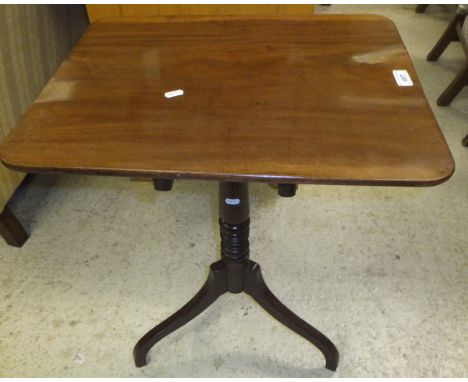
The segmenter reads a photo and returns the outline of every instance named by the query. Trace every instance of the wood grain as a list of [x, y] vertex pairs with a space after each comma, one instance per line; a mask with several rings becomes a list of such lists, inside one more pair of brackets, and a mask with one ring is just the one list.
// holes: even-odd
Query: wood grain
[[256, 15], [260, 16], [271, 15], [310, 15], [314, 13], [314, 5], [290, 4], [222, 4], [120, 4], [122, 5], [108, 4], [99, 5], [91, 4], [86, 5], [90, 22], [94, 22], [100, 19], [108, 17], [124, 16], [174, 16], [227, 15]]
[[[0, 149], [0, 157], [8, 167], [35, 172], [66, 171], [111, 175], [300, 183], [403, 185], [413, 186], [438, 184], [449, 177], [455, 168], [452, 156], [424, 96], [420, 83], [394, 24], [388, 19], [376, 16], [321, 16], [262, 19], [235, 17], [228, 19], [185, 19], [138, 22], [122, 19], [93, 24], [62, 65]], [[407, 69], [415, 84], [411, 87], [397, 87], [392, 74], [393, 69]], [[183, 88], [184, 96], [166, 99], [164, 92]]]
[[[159, 16], [159, 11], [158, 6], [155, 4], [120, 4], [120, 15], [123, 16]], [[97, 14], [96, 17], [100, 17]]]
[[93, 22], [102, 18], [111, 17], [116, 17], [121, 16], [121, 9], [120, 5], [116, 4], [86, 4], [86, 9], [88, 14], [89, 22]]

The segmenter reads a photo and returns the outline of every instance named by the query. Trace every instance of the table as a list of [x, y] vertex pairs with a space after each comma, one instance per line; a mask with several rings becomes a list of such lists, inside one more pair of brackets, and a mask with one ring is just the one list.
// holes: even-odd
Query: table
[[249, 259], [249, 213], [248, 182], [276, 182], [281, 196], [294, 196], [298, 184], [334, 184], [408, 186], [432, 186], [447, 180], [454, 171], [453, 158], [427, 102], [409, 57], [394, 24], [387, 18], [371, 15], [318, 15], [307, 17], [270, 18], [214, 17], [185, 18], [109, 19], [91, 25], [1, 147], [0, 156], [4, 164], [16, 170], [39, 173], [64, 172], [153, 178], [156, 190], [169, 190], [176, 179], [205, 179], [219, 182], [219, 219], [221, 239], [221, 259], [210, 266], [208, 279], [200, 291], [185, 306], [143, 336], [133, 349], [136, 366], [146, 365], [148, 353], [154, 344], [195, 317], [225, 292], [246, 293], [275, 318], [316, 346], [324, 355], [327, 369], [336, 370], [339, 358], [338, 351], [329, 339], [293, 313], [274, 296], [263, 280], [259, 265]]

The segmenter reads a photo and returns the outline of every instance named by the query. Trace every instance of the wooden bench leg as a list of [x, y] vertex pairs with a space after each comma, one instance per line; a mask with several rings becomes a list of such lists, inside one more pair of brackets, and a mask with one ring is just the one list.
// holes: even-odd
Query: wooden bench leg
[[448, 106], [458, 93], [462, 90], [464, 86], [468, 85], [468, 59], [461, 70], [447, 88], [437, 100], [437, 104], [440, 106]]
[[416, 6], [415, 12], [418, 13], [424, 13], [429, 5], [430, 4], [420, 4]]
[[459, 39], [457, 33], [456, 27], [458, 23], [462, 23], [466, 16], [467, 15], [462, 15], [457, 13], [453, 17], [450, 22], [447, 28], [433, 48], [427, 56], [427, 61], [436, 61], [445, 50], [449, 44], [453, 41], [458, 41]]
[[468, 134], [467, 134], [462, 141], [463, 146], [468, 147]]
[[20, 223], [12, 212], [6, 206], [0, 214], [0, 234], [10, 246], [21, 247], [25, 243], [28, 238], [28, 235]]

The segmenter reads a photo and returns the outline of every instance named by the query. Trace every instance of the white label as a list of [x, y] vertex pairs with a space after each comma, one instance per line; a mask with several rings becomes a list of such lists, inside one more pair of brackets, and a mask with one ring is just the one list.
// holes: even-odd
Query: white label
[[225, 200], [226, 204], [231, 205], [239, 205], [240, 203], [240, 199], [234, 199], [226, 198]]
[[409, 86], [413, 86], [413, 83], [409, 74], [406, 70], [393, 70], [393, 75], [398, 86], [402, 86], [406, 87]]
[[169, 91], [164, 94], [166, 98], [171, 98], [179, 96], [181, 96], [185, 93], [184, 92], [182, 89], [178, 89], [178, 90]]

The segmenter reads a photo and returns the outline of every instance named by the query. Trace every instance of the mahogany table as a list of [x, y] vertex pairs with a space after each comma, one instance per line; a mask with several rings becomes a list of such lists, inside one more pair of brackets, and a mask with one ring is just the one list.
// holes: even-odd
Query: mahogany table
[[185, 306], [147, 333], [134, 347], [136, 366], [145, 366], [150, 348], [161, 339], [194, 318], [225, 292], [246, 292], [275, 318], [316, 346], [324, 354], [327, 369], [335, 370], [338, 364], [338, 351], [330, 340], [284, 306], [266, 286], [258, 264], [249, 259], [249, 213], [248, 182], [276, 182], [281, 196], [293, 196], [299, 183], [327, 184], [429, 186], [438, 184], [449, 178], [455, 169], [453, 159], [426, 100], [411, 62], [394, 24], [384, 17], [365, 15], [326, 15], [297, 18], [213, 18], [111, 19], [92, 24], [22, 118], [18, 126], [1, 146], [1, 160], [10, 168], [30, 172], [67, 172], [153, 178], [156, 189], [169, 190], [174, 179], [205, 179], [219, 182], [219, 207], [222, 259], [212, 264], [205, 285]]

